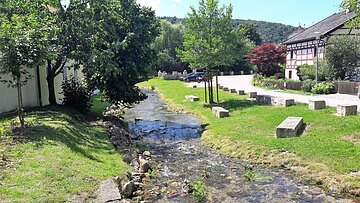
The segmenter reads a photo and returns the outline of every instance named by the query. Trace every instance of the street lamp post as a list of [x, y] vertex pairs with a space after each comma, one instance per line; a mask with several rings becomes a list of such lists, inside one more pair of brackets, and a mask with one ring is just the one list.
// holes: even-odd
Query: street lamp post
[[316, 57], [316, 73], [315, 78], [316, 76], [315, 80], [317, 85], [318, 81], [318, 77], [319, 61], [319, 45], [321, 37], [321, 36], [320, 32], [316, 32], [315, 35], [316, 33], [316, 49], [315, 47], [316, 51], [315, 49]]

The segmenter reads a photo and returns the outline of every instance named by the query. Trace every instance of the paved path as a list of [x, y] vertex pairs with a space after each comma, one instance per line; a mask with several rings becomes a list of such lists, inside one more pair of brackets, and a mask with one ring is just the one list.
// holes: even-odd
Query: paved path
[[[252, 91], [257, 92], [261, 95], [267, 95], [275, 97], [283, 98], [288, 99], [295, 99], [295, 102], [304, 103], [309, 103], [309, 100], [315, 100], [313, 99], [321, 100], [325, 100], [328, 106], [336, 107], [339, 105], [350, 104], [358, 106], [358, 110], [360, 113], [360, 99], [356, 96], [342, 94], [320, 95], [301, 95], [289, 93], [282, 92], [278, 90], [267, 90], [257, 87], [251, 85], [252, 77], [251, 75], [243, 75], [239, 76], [219, 76], [219, 84], [226, 87], [230, 89], [244, 90], [246, 92]], [[202, 84], [198, 84], [198, 86], [202, 86]]]

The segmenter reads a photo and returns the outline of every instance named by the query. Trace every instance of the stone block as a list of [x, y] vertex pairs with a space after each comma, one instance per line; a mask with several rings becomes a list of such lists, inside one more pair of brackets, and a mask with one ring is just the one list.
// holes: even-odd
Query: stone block
[[193, 85], [193, 88], [197, 88], [197, 86], [195, 85]]
[[295, 100], [293, 99], [285, 99], [277, 98], [273, 98], [271, 102], [271, 103], [273, 106], [282, 107], [288, 107], [290, 106], [295, 105]]
[[340, 116], [346, 116], [357, 115], [357, 105], [338, 105], [337, 108], [337, 115]]
[[248, 94], [249, 98], [256, 98], [257, 96], [257, 92], [249, 92]]
[[228, 87], [224, 87], [223, 90], [225, 91], [229, 91], [229, 88]]
[[302, 128], [304, 124], [303, 119], [302, 117], [289, 117], [283, 121], [276, 129], [276, 137], [278, 138], [295, 137], [300, 135]]
[[309, 103], [309, 109], [314, 110], [318, 110], [325, 109], [326, 107], [326, 102], [323, 100], [310, 100]]
[[199, 97], [192, 95], [187, 95], [186, 97], [185, 95], [185, 100], [188, 101], [195, 102], [200, 100]]
[[221, 107], [212, 107], [212, 113], [218, 117], [219, 118], [229, 117], [229, 111]]
[[219, 89], [223, 89], [225, 87], [223, 86], [219, 86]]
[[245, 95], [245, 91], [243, 90], [239, 90], [237, 91], [238, 95]]
[[233, 93], [237, 93], [236, 89], [231, 89], [230, 92]]
[[257, 94], [256, 99], [257, 104], [262, 105], [271, 105], [272, 101], [272, 97], [267, 95], [258, 95]]

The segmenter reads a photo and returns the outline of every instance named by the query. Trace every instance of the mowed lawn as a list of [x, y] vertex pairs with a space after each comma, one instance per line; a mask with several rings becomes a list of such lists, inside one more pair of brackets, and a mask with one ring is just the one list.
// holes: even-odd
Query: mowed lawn
[[[256, 147], [252, 150], [260, 150], [264, 147], [281, 151], [285, 150], [293, 153], [305, 160], [309, 162], [326, 164], [332, 171], [341, 174], [352, 172], [360, 171], [360, 149], [359, 142], [353, 142], [354, 139], [358, 141], [360, 134], [360, 116], [341, 117], [335, 116], [336, 108], [328, 108], [318, 111], [309, 110], [307, 105], [303, 104], [298, 104], [287, 108], [283, 108], [268, 106], [258, 106], [255, 102], [247, 100], [247, 96], [240, 96], [220, 90], [220, 99], [224, 102], [220, 105], [229, 110], [231, 116], [227, 118], [219, 119], [212, 115], [210, 108], [203, 105], [204, 97], [204, 88], [199, 88], [195, 89], [186, 87], [181, 81], [166, 81], [162, 79], [152, 79], [147, 82], [141, 83], [137, 86], [154, 86], [156, 90], [160, 90], [165, 99], [175, 104], [184, 106], [189, 111], [195, 114], [209, 124], [207, 130], [219, 139], [226, 138], [233, 140], [249, 142]], [[275, 129], [281, 122], [289, 116], [303, 117], [306, 124], [305, 134], [297, 138], [275, 139]], [[184, 102], [185, 95], [195, 95], [201, 98], [200, 102]]]
[[[10, 166], [6, 167], [0, 174], [0, 202], [62, 202], [69, 201], [74, 194], [91, 193], [96, 190], [100, 181], [105, 180], [111, 177], [123, 175], [129, 168], [122, 160], [121, 155], [114, 149], [102, 127], [90, 122], [80, 121], [72, 117], [65, 113], [51, 110], [31, 112], [26, 117], [26, 122], [33, 126], [23, 133], [28, 138], [14, 145], [7, 145], [7, 143], [15, 143], [9, 140], [12, 136], [7, 136], [7, 142], [0, 139], [0, 155], [7, 157], [11, 162]], [[0, 126], [3, 126], [0, 136], [4, 138], [4, 133], [9, 133], [4, 127], [9, 125], [10, 121], [0, 118]]]

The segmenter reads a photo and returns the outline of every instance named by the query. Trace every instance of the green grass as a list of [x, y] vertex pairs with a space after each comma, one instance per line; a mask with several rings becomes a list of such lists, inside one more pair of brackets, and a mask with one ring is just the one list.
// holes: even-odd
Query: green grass
[[[222, 106], [230, 111], [231, 116], [223, 119], [219, 119], [212, 115], [210, 108], [206, 108], [201, 102], [192, 103], [184, 101], [185, 95], [196, 95], [203, 99], [203, 88], [194, 89], [187, 88], [179, 81], [167, 81], [160, 79], [153, 79], [147, 82], [141, 83], [138, 86], [148, 86], [152, 85], [162, 92], [163, 96], [175, 104], [183, 106], [189, 111], [194, 113], [199, 117], [204, 119], [209, 124], [207, 131], [219, 139], [226, 138], [236, 141], [242, 141], [249, 142], [255, 146], [260, 146], [253, 151], [260, 150], [264, 147], [272, 149], [285, 150], [296, 154], [296, 155], [309, 162], [320, 163], [324, 164], [337, 173], [343, 174], [360, 169], [360, 146], [345, 140], [343, 136], [355, 134], [360, 131], [360, 116], [340, 117], [335, 116], [336, 110], [333, 108], [326, 108], [325, 110], [315, 111], [309, 110], [305, 104], [300, 104], [287, 108], [278, 108], [270, 106], [257, 106], [255, 102], [246, 100], [246, 96], [239, 96], [225, 92], [220, 91], [220, 97], [223, 101]], [[304, 135], [298, 138], [278, 139], [274, 139], [276, 127], [285, 119], [290, 116], [303, 117], [307, 127]]]
[[101, 95], [97, 95], [93, 97], [92, 98], [92, 106], [90, 110], [93, 113], [97, 115], [102, 115], [102, 114], [106, 109], [108, 107], [111, 105], [109, 102], [104, 101], [101, 99]]
[[[28, 138], [24, 141], [13, 146], [7, 146], [0, 140], [13, 165], [0, 173], [0, 202], [63, 202], [69, 200], [73, 195], [83, 193], [95, 191], [100, 181], [116, 176], [120, 176], [130, 169], [122, 160], [121, 155], [117, 153], [109, 141], [107, 135], [100, 126], [84, 122], [80, 122], [71, 117], [66, 114], [54, 111], [47, 110], [30, 113], [26, 116], [26, 122], [32, 124], [30, 128], [25, 134]], [[6, 126], [10, 122], [0, 118], [0, 126]]]

